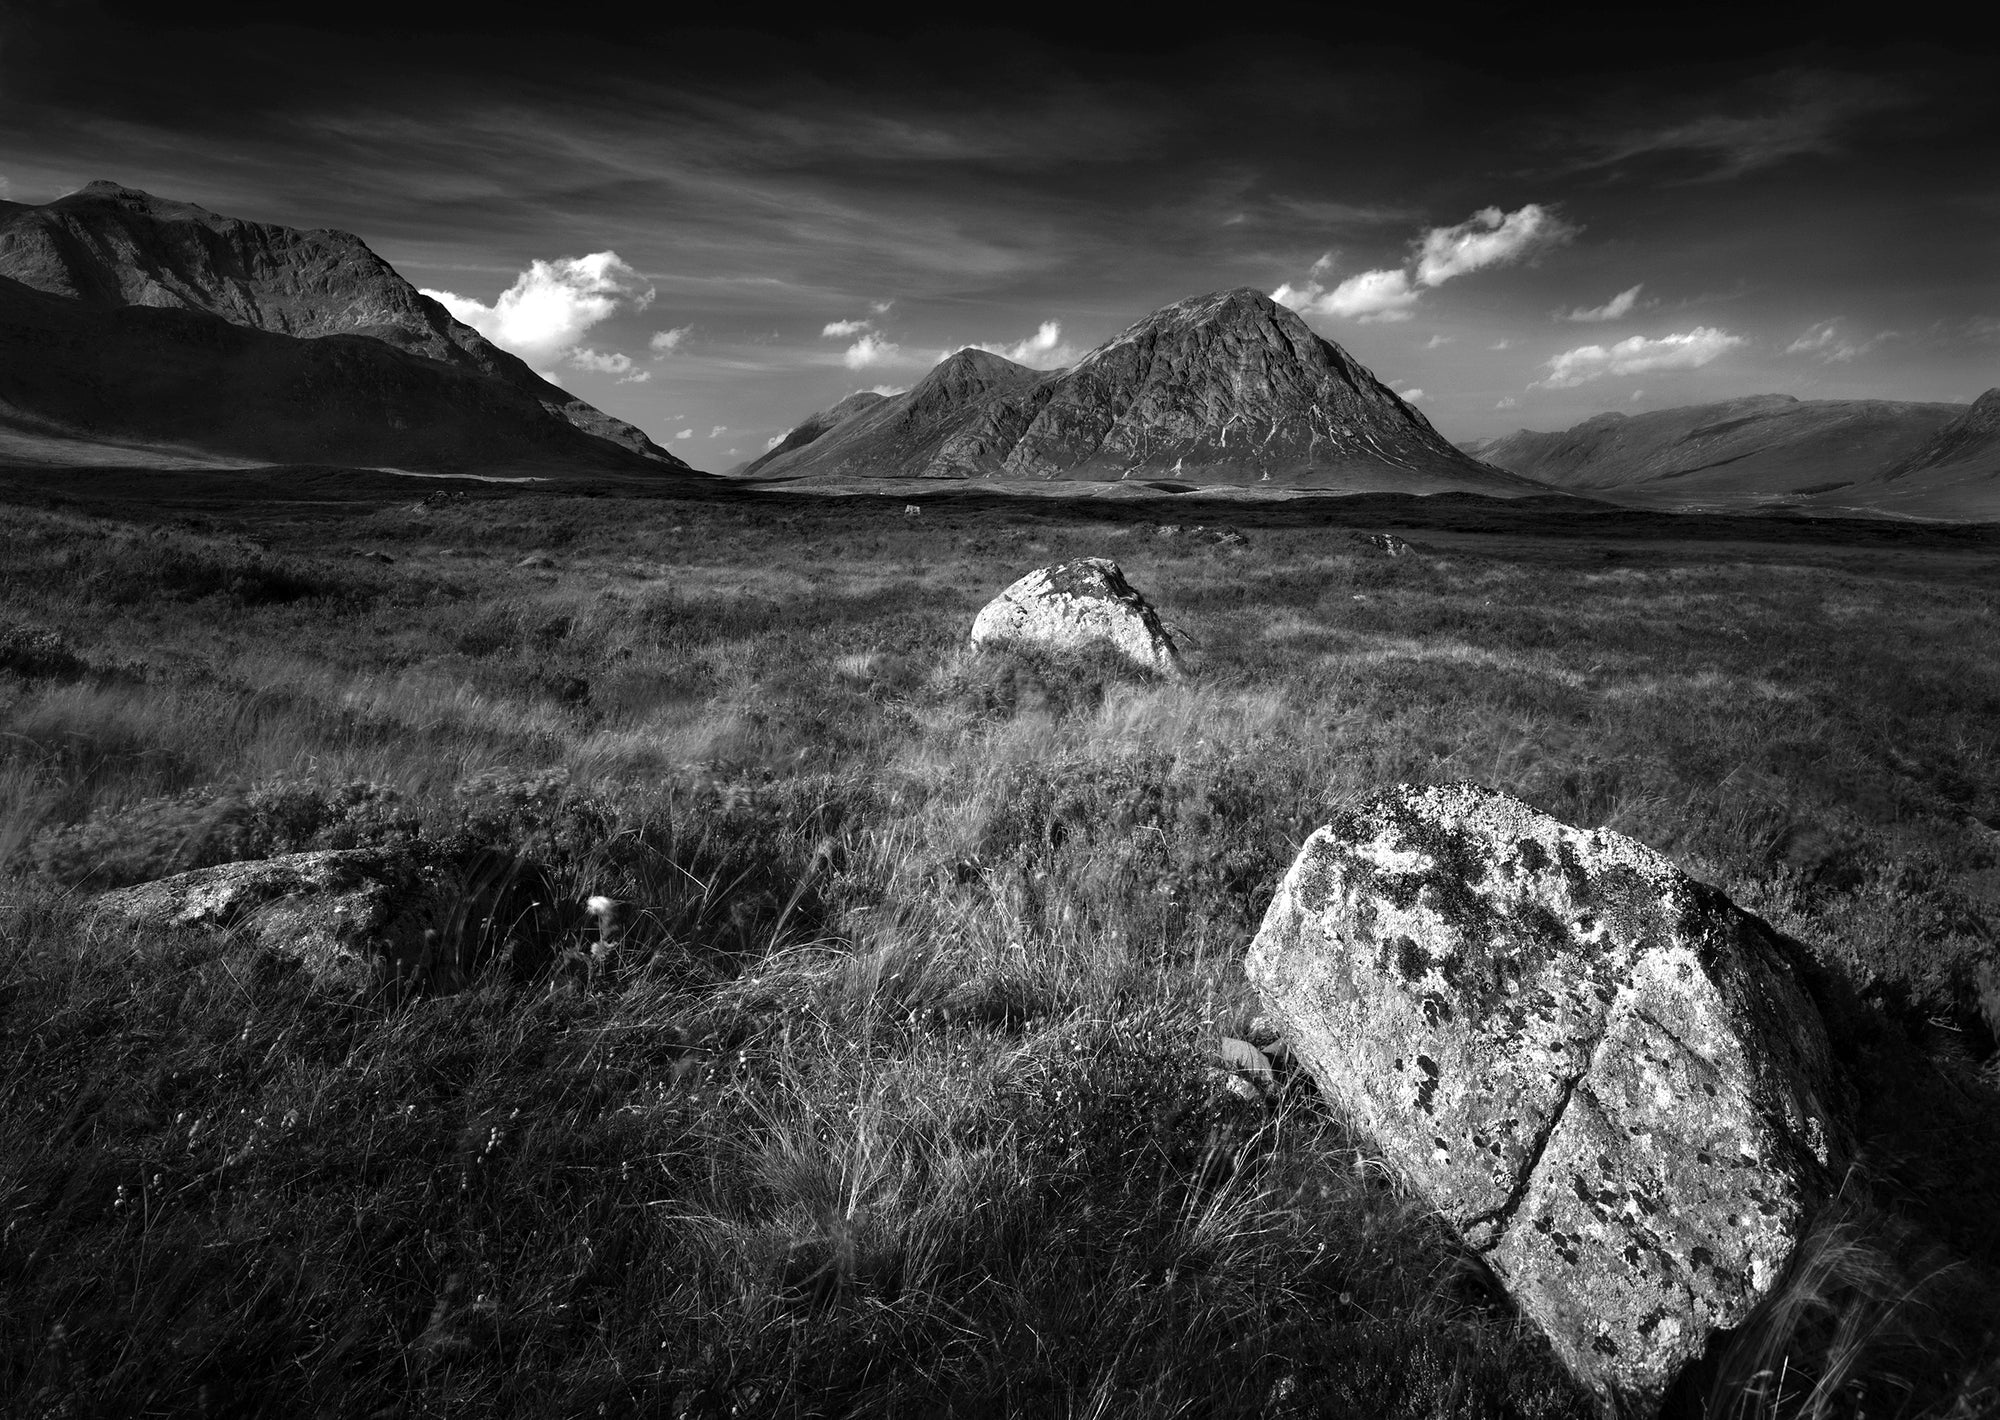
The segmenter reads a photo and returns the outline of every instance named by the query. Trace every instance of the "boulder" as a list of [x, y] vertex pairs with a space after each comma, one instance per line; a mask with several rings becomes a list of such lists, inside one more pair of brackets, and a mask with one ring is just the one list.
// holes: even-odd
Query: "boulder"
[[587, 908], [560, 900], [538, 866], [489, 849], [454, 862], [405, 849], [365, 848], [303, 852], [200, 869], [101, 894], [89, 908], [95, 921], [136, 927], [231, 932], [303, 965], [317, 979], [356, 985], [393, 981], [454, 990], [488, 960], [499, 954], [516, 974], [528, 973], [551, 957], [556, 939], [582, 922]]
[[1077, 650], [1093, 645], [1106, 645], [1142, 668], [1168, 675], [1179, 672], [1179, 650], [1144, 597], [1128, 584], [1116, 562], [1102, 558], [1089, 558], [1035, 570], [1014, 583], [979, 611], [970, 636], [973, 646], [1032, 645], [1054, 650]]
[[1323, 1089], [1462, 1233], [1611, 1415], [1654, 1415], [1680, 1368], [1771, 1291], [1851, 1148], [1843, 1120], [1846, 1099], [1817, 1010], [1795, 975], [1796, 947], [1646, 846], [1607, 830], [1579, 831], [1496, 792], [1461, 785], [1399, 789], [1311, 835], [1280, 886], [1247, 957], [1246, 970], [1296, 1055]]

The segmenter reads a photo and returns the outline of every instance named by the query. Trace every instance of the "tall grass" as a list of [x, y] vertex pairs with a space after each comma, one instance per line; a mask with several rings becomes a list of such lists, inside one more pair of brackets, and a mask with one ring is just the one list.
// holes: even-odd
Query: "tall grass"
[[[1667, 849], [1808, 944], [1847, 1007], [1873, 1202], [1829, 1217], [1761, 1317], [1718, 1353], [1689, 1414], [1976, 1414], [1997, 1381], [1978, 1324], [2000, 1256], [1990, 959], [2000, 818], [2000, 689], [1990, 557], [1871, 562], [1824, 550], [1618, 547], [1445, 535], [1398, 559], [1316, 529], [1258, 529], [1254, 556], [1129, 537], [1077, 513], [1019, 531], [996, 516], [931, 510], [920, 529], [853, 505], [812, 512], [511, 497], [365, 514], [334, 530], [249, 509], [220, 531], [6, 508], [0, 673], [0, 1196], [0, 1396], [25, 1414], [890, 1414], [1582, 1416], [1592, 1409], [1476, 1263], [1299, 1076], [1280, 1070], [1274, 1099], [1232, 1088], [1219, 1049], [1261, 1015], [1237, 962], [1298, 842], [1340, 808], [1393, 782], [1470, 778]], [[391, 1002], [320, 980], [241, 941], [93, 925], [79, 907], [96, 888], [240, 857], [410, 841], [535, 865], [556, 894], [617, 900], [615, 928], [573, 919], [541, 976]], [[1187, 681], [1153, 682], [1102, 661], [972, 653], [961, 642], [979, 603], [1033, 565], [1110, 550], [1199, 649]], [[531, 548], [557, 551], [551, 573], [513, 566]]]

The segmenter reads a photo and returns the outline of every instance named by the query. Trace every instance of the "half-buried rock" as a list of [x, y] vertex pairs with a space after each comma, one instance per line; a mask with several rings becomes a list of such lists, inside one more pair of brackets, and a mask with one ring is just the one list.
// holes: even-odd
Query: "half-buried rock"
[[1139, 666], [1165, 675], [1179, 672], [1179, 650], [1144, 597], [1129, 585], [1116, 562], [1102, 558], [1088, 558], [1035, 570], [1014, 583], [980, 611], [970, 632], [973, 646], [1033, 646], [1056, 651], [1072, 651], [1105, 645]]
[[539, 866], [490, 849], [450, 858], [416, 849], [364, 848], [302, 852], [196, 870], [102, 894], [90, 907], [95, 920], [148, 928], [228, 932], [299, 963], [318, 980], [356, 985], [396, 982], [447, 991], [463, 986], [473, 972], [497, 957], [514, 976], [528, 975], [545, 963], [557, 938], [581, 921], [584, 908], [557, 898]]
[[1453, 1222], [1612, 1415], [1653, 1415], [1680, 1368], [1770, 1292], [1845, 1158], [1844, 1098], [1819, 1014], [1795, 977], [1787, 948], [1770, 929], [1645, 846], [1608, 830], [1579, 831], [1496, 792], [1460, 786], [1399, 789], [1311, 836], [1276, 893], [1245, 967], [1320, 1087]]

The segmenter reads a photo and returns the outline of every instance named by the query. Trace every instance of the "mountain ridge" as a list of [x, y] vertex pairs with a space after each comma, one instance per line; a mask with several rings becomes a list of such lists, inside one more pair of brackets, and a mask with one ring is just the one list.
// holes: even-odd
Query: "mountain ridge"
[[809, 480], [863, 476], [1013, 480], [1120, 480], [1137, 475], [1222, 484], [1264, 483], [1421, 491], [1459, 488], [1510, 493], [1545, 492], [1545, 486], [1482, 463], [1447, 443], [1423, 416], [1341, 348], [1312, 332], [1297, 315], [1249, 287], [1180, 300], [1152, 312], [1063, 370], [1036, 371], [978, 349], [962, 350], [939, 364], [911, 390], [828, 426], [810, 440], [760, 463], [759, 474]]
[[[130, 318], [103, 320], [120, 312], [176, 310], [221, 322], [233, 328], [290, 339], [365, 338], [397, 354], [492, 381], [588, 438], [665, 469], [687, 472], [687, 465], [642, 433], [535, 374], [521, 359], [494, 346], [408, 282], [357, 236], [330, 228], [298, 229], [235, 218], [112, 183], [96, 182], [47, 204], [0, 206], [0, 276], [15, 284], [8, 303], [19, 310], [24, 289], [63, 303], [103, 340], [144, 339]], [[342, 362], [272, 356], [282, 367], [328, 373]], [[47, 333], [61, 308], [38, 310], [34, 321]], [[458, 386], [414, 376], [433, 395]], [[15, 404], [17, 418], [35, 423], [38, 411]], [[377, 382], [397, 366], [390, 360], [372, 371]], [[530, 439], [545, 450], [565, 445], [565, 440]], [[120, 357], [108, 352], [99, 373], [121, 364]], [[45, 416], [40, 422], [55, 430], [61, 419]], [[518, 407], [508, 419], [516, 423], [528, 416]]]

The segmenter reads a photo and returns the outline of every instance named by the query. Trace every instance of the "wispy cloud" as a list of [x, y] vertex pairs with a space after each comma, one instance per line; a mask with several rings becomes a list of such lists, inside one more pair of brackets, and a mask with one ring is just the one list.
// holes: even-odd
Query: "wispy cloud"
[[1605, 322], [1622, 318], [1634, 309], [1643, 286], [1642, 282], [1620, 292], [1602, 305], [1591, 308], [1577, 308], [1570, 311], [1563, 319], [1573, 322]]
[[1661, 124], [1630, 125], [1586, 142], [1595, 152], [1583, 167], [1605, 167], [1648, 155], [1682, 153], [1702, 157], [1712, 165], [1693, 180], [1714, 181], [1734, 178], [1805, 155], [1838, 153], [1845, 131], [1876, 115], [1919, 102], [1921, 95], [1884, 77], [1819, 70], [1794, 69], [1744, 82], [1727, 91], [1690, 97], [1686, 107], [1705, 110]]
[[575, 368], [601, 374], [624, 375], [633, 371], [634, 363], [629, 356], [618, 352], [601, 353], [588, 348], [578, 347], [569, 351], [566, 358]]
[[1426, 342], [1423, 348], [1429, 350], [1441, 348], [1455, 343], [1457, 338], [1439, 333], [1433, 333]]
[[444, 290], [422, 291], [496, 345], [540, 365], [567, 356], [581, 368], [596, 369], [593, 353], [579, 348], [586, 332], [624, 307], [642, 311], [655, 299], [653, 287], [640, 288], [640, 275], [610, 249], [581, 257], [534, 261], [491, 305]]
[[648, 342], [649, 349], [657, 356], [664, 356], [678, 351], [692, 330], [691, 325], [655, 332]]
[[1550, 373], [1533, 387], [1556, 389], [1570, 388], [1606, 376], [1621, 376], [1655, 370], [1683, 370], [1704, 367], [1725, 353], [1747, 343], [1744, 338], [1716, 328], [1699, 327], [1690, 331], [1657, 337], [1634, 336], [1609, 346], [1587, 345], [1558, 354], [1545, 363]]
[[1896, 331], [1884, 330], [1863, 339], [1852, 339], [1842, 333], [1840, 320], [1836, 318], [1817, 323], [1790, 343], [1784, 350], [1784, 354], [1810, 356], [1830, 364], [1849, 362], [1869, 352], [1884, 341], [1895, 337]]
[[1329, 289], [1320, 278], [1333, 263], [1332, 252], [1315, 262], [1307, 278], [1299, 284], [1283, 283], [1272, 293], [1272, 299], [1302, 313], [1328, 315], [1365, 322], [1387, 322], [1408, 319], [1424, 290], [1478, 270], [1530, 260], [1548, 249], [1571, 239], [1578, 230], [1541, 204], [1529, 203], [1509, 214], [1498, 206], [1486, 207], [1458, 225], [1432, 228], [1413, 241], [1410, 259], [1406, 267], [1371, 269], [1349, 277]]
[[872, 329], [873, 321], [869, 319], [843, 319], [826, 323], [821, 332], [822, 338], [845, 338]]
[[1406, 402], [1414, 404], [1426, 399], [1426, 392], [1421, 387], [1414, 387], [1397, 392], [1400, 398]]

